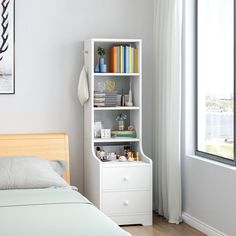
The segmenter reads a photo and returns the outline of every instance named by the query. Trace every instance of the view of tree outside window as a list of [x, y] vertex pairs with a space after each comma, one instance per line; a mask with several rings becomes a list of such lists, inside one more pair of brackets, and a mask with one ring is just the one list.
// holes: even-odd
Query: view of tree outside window
[[197, 54], [198, 58], [197, 61], [197, 151], [229, 159], [234, 161], [234, 73], [234, 0], [198, 0], [197, 29]]

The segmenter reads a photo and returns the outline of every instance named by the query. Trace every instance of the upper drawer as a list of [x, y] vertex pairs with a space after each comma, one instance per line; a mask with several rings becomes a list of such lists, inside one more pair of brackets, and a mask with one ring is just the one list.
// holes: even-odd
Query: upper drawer
[[129, 167], [131, 166], [127, 167], [115, 167], [103, 168], [103, 190], [113, 190], [117, 189], [118, 190], [137, 189], [141, 189], [150, 190], [150, 168], [149, 166]]

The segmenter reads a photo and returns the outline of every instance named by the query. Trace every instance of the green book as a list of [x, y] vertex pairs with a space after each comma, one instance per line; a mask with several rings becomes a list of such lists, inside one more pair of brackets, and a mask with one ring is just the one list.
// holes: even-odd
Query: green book
[[119, 137], [123, 137], [132, 138], [136, 138], [137, 136], [137, 134], [117, 134], [114, 136]]

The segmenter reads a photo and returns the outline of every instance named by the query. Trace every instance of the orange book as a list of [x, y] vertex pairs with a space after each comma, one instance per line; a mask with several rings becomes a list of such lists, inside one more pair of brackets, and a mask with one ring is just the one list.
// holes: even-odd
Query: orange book
[[115, 73], [117, 70], [117, 56], [116, 47], [112, 47], [111, 49], [110, 47], [110, 62], [109, 69], [111, 73]]
[[138, 48], [135, 48], [134, 55], [134, 67], [135, 71], [133, 72], [138, 73]]

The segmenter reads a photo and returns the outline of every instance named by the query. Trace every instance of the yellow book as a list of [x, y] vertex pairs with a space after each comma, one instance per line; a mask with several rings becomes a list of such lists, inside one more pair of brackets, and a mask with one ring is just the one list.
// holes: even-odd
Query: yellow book
[[136, 73], [140, 72], [138, 70], [138, 48], [135, 48], [135, 56], [134, 61], [135, 69], [135, 73]]
[[131, 48], [131, 73], [134, 73], [134, 56], [135, 58], [134, 53], [135, 52], [134, 48]]

